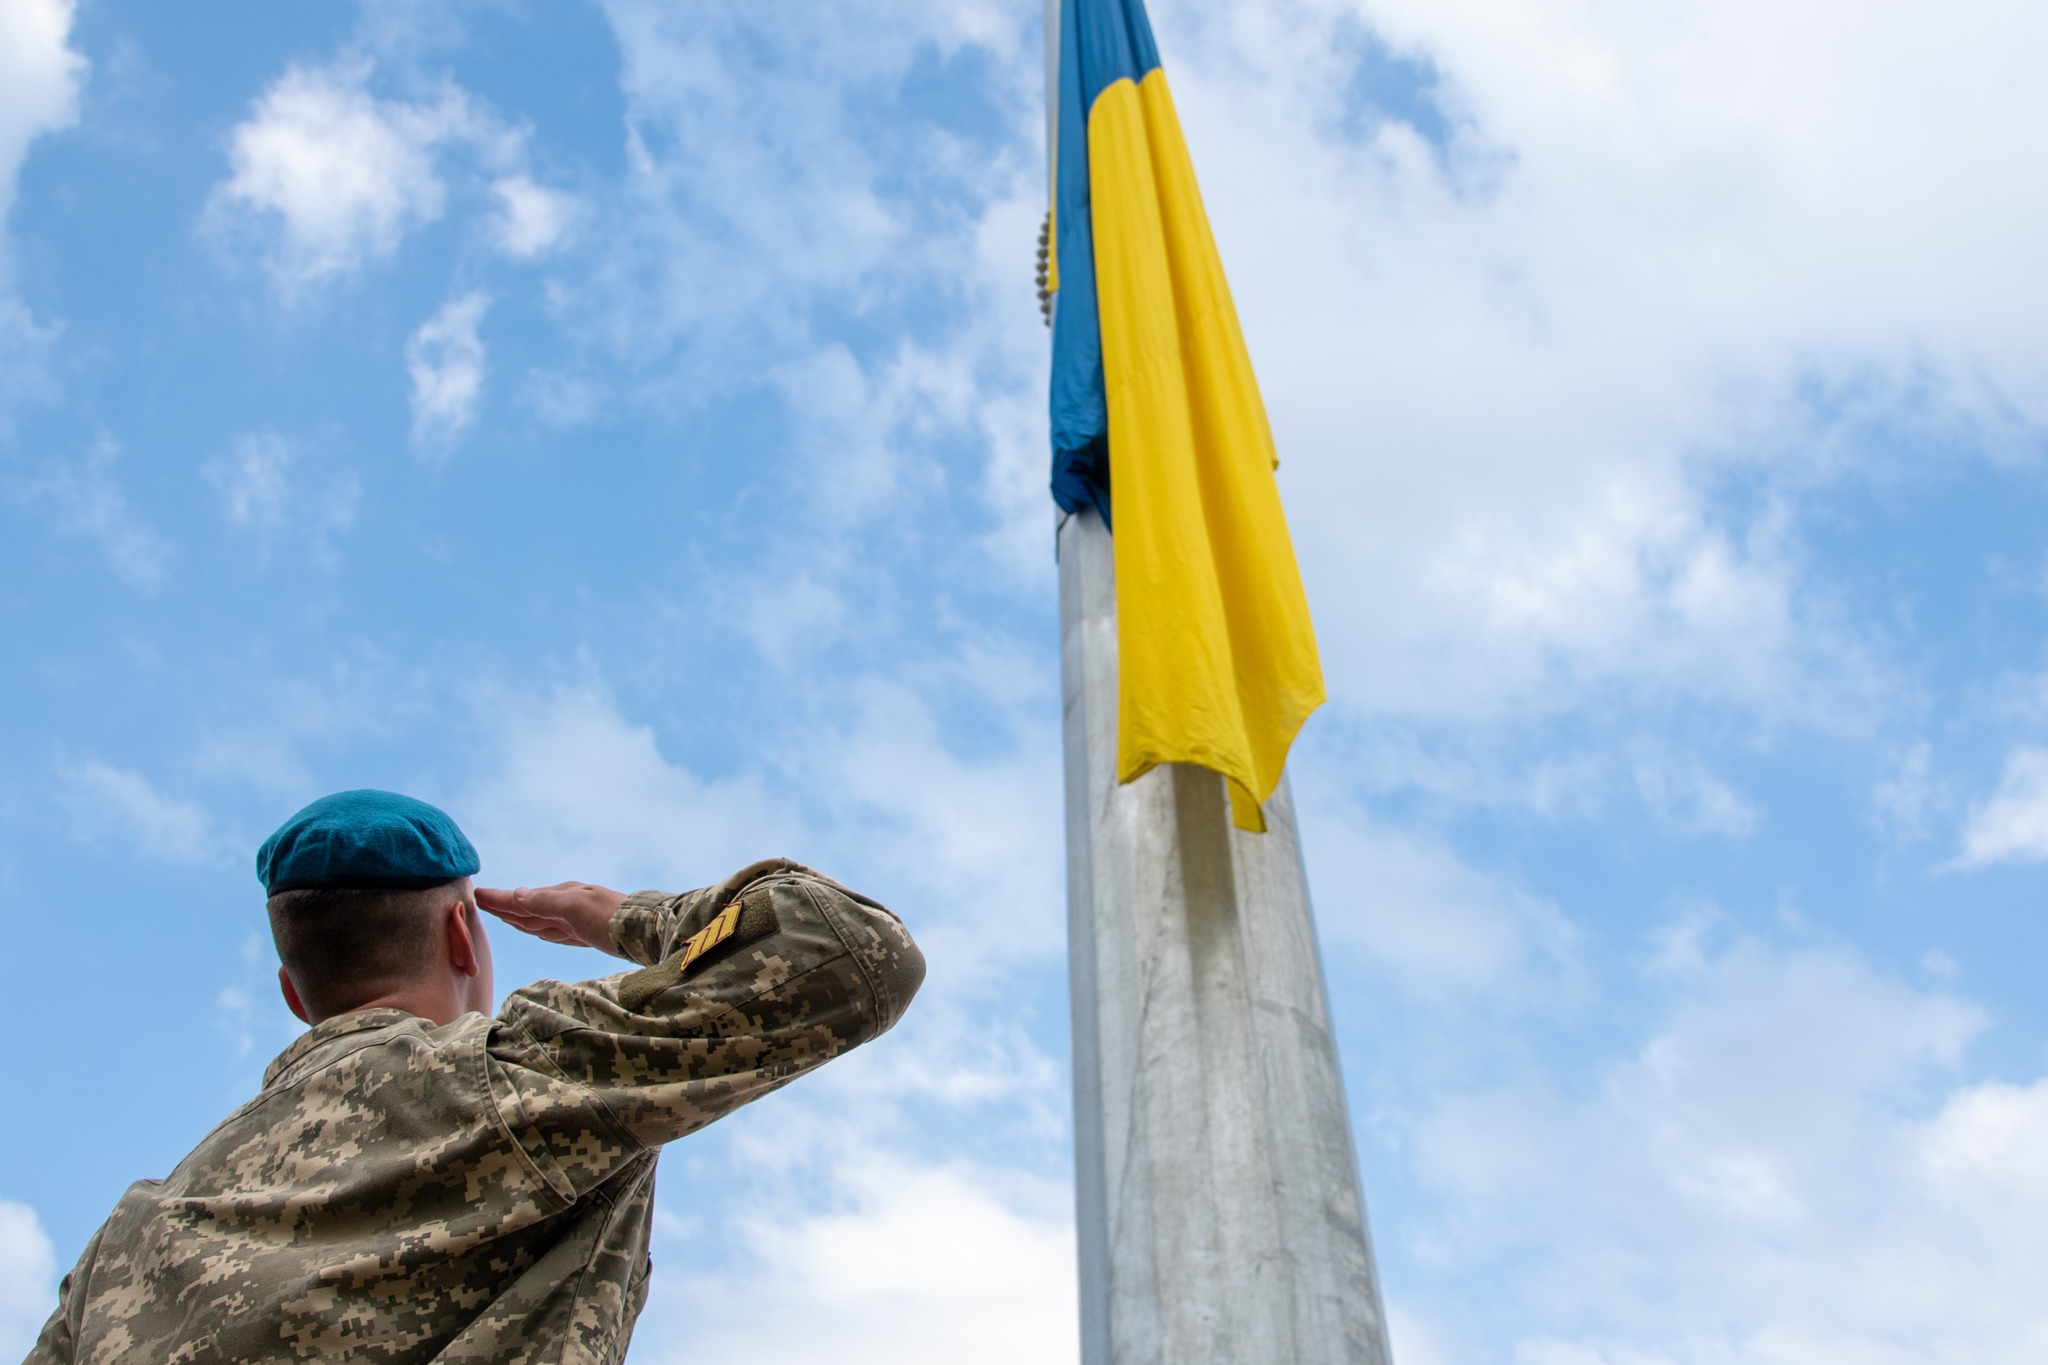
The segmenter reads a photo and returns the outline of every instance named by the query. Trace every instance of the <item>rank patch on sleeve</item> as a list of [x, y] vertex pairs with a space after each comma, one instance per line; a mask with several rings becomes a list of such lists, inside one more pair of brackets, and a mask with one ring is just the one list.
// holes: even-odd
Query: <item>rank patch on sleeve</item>
[[621, 1003], [636, 1012], [644, 1008], [656, 995], [681, 983], [692, 971], [725, 952], [751, 943], [774, 933], [779, 926], [772, 904], [771, 887], [758, 883], [724, 907], [665, 961], [624, 977], [620, 984]]
[[678, 965], [679, 971], [686, 972], [693, 963], [708, 951], [732, 937], [740, 921], [743, 905], [742, 900], [735, 900], [729, 904], [708, 924], [685, 942]]

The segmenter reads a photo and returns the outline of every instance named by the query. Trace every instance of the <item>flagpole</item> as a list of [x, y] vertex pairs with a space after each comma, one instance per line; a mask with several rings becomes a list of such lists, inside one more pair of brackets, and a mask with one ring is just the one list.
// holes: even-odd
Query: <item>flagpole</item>
[[1391, 1359], [1289, 792], [1285, 782], [1265, 807], [1268, 832], [1254, 835], [1232, 827], [1223, 779], [1201, 768], [1164, 764], [1128, 785], [1116, 782], [1117, 672], [1116, 600], [1111, 535], [1092, 509], [1064, 516], [1058, 526], [1074, 1066], [1077, 1220], [1083, 1365], [1388, 1365]]
[[[1292, 740], [1303, 697], [1321, 699], [1322, 677], [1270, 466], [1270, 439], [1140, 0], [1047, 0], [1048, 152], [1068, 143], [1042, 248], [1041, 296], [1055, 335], [1052, 400], [1055, 499], [1071, 510], [1058, 525], [1082, 1365], [1390, 1365], [1390, 1354], [1291, 802], [1284, 775], [1265, 763]], [[1101, 511], [1127, 487], [1148, 491], [1114, 511], [1132, 574], [1130, 696], [1121, 687], [1116, 548]], [[1237, 827], [1220, 773], [1167, 760], [1213, 753], [1237, 781], [1264, 794], [1262, 834]], [[1146, 347], [1181, 348], [1174, 376], [1130, 381], [1134, 354]], [[1189, 337], [1174, 319], [1194, 300], [1218, 326]], [[1143, 718], [1131, 753], [1120, 754], [1119, 718], [1129, 701]], [[1120, 168], [1102, 198], [1093, 177], [1099, 126], [1105, 162]], [[1096, 460], [1119, 411], [1115, 481]], [[1061, 101], [1072, 96], [1087, 131], [1060, 127]], [[1094, 277], [1113, 270], [1118, 291], [1104, 307]], [[1105, 383], [1112, 350], [1126, 378], [1122, 389]], [[1221, 599], [1228, 578], [1239, 609], [1233, 617]], [[1214, 725], [1235, 706], [1242, 729]], [[1128, 784], [1117, 772], [1156, 764]], [[1063, 13], [1087, 18], [1063, 36]]]

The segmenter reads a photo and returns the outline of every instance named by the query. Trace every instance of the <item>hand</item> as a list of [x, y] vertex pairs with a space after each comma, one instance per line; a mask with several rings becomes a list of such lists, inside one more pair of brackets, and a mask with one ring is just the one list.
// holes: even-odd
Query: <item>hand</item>
[[478, 887], [475, 891], [477, 905], [517, 929], [549, 942], [594, 948], [618, 956], [609, 931], [610, 922], [626, 895], [588, 883], [567, 881], [549, 887], [508, 890]]

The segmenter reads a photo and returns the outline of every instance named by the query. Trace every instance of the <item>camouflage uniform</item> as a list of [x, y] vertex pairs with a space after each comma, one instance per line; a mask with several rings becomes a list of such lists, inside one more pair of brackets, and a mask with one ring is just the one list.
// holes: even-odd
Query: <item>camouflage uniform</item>
[[61, 1285], [59, 1304], [27, 1361], [154, 1364], [330, 1357], [382, 1362], [618, 1362], [647, 1292], [654, 1175], [659, 1149], [891, 1027], [923, 980], [923, 957], [894, 915], [791, 862], [757, 863], [717, 887], [676, 897], [644, 891], [629, 898], [610, 924], [616, 947], [644, 970], [577, 984], [542, 982], [512, 994], [496, 1020], [471, 1013], [444, 1027], [394, 1008], [353, 1012], [317, 1024], [270, 1064], [261, 1093], [218, 1126], [166, 1179], [132, 1185]]

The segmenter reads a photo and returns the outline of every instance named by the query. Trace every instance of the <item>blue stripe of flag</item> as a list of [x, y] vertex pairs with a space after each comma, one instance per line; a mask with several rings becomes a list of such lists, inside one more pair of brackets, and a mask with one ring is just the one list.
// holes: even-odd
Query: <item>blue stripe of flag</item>
[[1051, 492], [1057, 504], [1068, 513], [1093, 505], [1108, 523], [1110, 515], [1108, 423], [1094, 263], [1086, 124], [1097, 95], [1120, 79], [1140, 80], [1160, 63], [1143, 0], [1062, 0], [1058, 89], [1059, 109], [1055, 208], [1059, 285], [1054, 317], [1050, 410], [1052, 458]]

